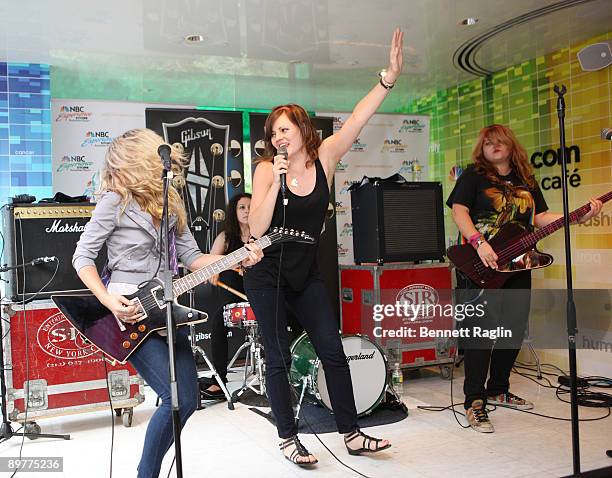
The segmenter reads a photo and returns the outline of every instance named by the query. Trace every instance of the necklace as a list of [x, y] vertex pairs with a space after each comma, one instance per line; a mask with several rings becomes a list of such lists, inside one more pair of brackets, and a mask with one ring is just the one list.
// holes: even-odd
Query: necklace
[[292, 178], [291, 183], [290, 181], [291, 186], [295, 187], [299, 187], [299, 183], [297, 179], [297, 178], [293, 177], [295, 178]]

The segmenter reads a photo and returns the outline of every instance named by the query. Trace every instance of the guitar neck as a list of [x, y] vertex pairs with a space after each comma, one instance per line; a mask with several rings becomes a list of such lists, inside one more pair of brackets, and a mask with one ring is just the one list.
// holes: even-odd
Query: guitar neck
[[[513, 244], [498, 253], [499, 258], [498, 262], [504, 264], [521, 254], [533, 248], [539, 241], [563, 227], [564, 223], [564, 217], [562, 217], [533, 232], [528, 234], [521, 238], [518, 244]], [[569, 223], [576, 222], [590, 210], [590, 204], [586, 204], [575, 210], [569, 214]], [[598, 198], [603, 204], [612, 198], [612, 190]]]
[[[235, 251], [212, 263], [173, 282], [173, 295], [177, 297], [209, 279], [213, 276], [234, 267], [249, 256], [249, 252], [245, 246]], [[264, 236], [255, 241], [262, 249], [270, 245], [271, 241], [268, 236]]]

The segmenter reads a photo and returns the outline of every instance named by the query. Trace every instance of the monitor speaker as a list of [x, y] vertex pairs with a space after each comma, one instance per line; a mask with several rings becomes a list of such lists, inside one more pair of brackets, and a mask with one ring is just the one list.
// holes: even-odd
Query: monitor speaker
[[[26, 263], [40, 257], [56, 257], [58, 261], [46, 262], [10, 270], [3, 277], [6, 281], [6, 296], [13, 301], [20, 301], [26, 299], [47, 299], [53, 293], [87, 290], [72, 266], [72, 258], [76, 245], [95, 206], [90, 203], [51, 203], [47, 204], [10, 204], [3, 207], [2, 214], [4, 237], [4, 249], [3, 262], [10, 266]], [[96, 264], [100, 271], [106, 260], [106, 250], [104, 246], [97, 257]]]
[[442, 191], [440, 182], [407, 182], [399, 174], [386, 179], [367, 178], [351, 187], [351, 202], [353, 226], [353, 238], [354, 256], [356, 264], [432, 260], [443, 260], [445, 249]]

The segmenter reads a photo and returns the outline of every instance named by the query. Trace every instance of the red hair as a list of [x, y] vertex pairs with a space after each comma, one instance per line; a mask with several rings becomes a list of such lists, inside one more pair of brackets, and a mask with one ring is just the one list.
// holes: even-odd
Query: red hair
[[481, 129], [475, 146], [472, 153], [472, 159], [475, 165], [475, 172], [486, 175], [492, 182], [500, 183], [496, 168], [484, 157], [483, 147], [486, 140], [490, 140], [494, 142], [504, 144], [509, 150], [509, 160], [512, 168], [523, 182], [531, 189], [536, 188], [536, 183], [531, 165], [528, 160], [528, 155], [526, 150], [518, 141], [511, 129], [503, 125], [497, 124], [493, 124]]
[[277, 152], [271, 142], [272, 128], [275, 121], [284, 114], [288, 117], [289, 121], [299, 129], [308, 158], [306, 162], [307, 167], [313, 164], [318, 156], [318, 149], [322, 141], [312, 122], [310, 117], [303, 107], [296, 104], [278, 105], [271, 111], [266, 119], [264, 129], [264, 142], [265, 146], [264, 155], [258, 161], [272, 161]]

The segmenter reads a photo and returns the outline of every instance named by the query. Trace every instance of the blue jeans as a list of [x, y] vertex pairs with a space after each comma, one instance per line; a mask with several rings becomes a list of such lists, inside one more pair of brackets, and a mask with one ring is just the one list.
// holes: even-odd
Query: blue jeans
[[[173, 432], [170, 385], [169, 380], [169, 364], [168, 347], [166, 338], [154, 332], [150, 337], [146, 339], [129, 360], [148, 385], [154, 390], [161, 400], [161, 404], [152, 416], [147, 428], [143, 450], [140, 463], [138, 467], [138, 478], [158, 478], [162, 461], [166, 453], [173, 443]], [[185, 326], [177, 330], [176, 341], [176, 375], [180, 412], [181, 428], [197, 408], [199, 400], [199, 394], [195, 362], [188, 339], [188, 330]]]
[[322, 280], [316, 279], [310, 281], [302, 291], [297, 292], [281, 287], [279, 295], [278, 320], [276, 320], [276, 304], [277, 290], [273, 288], [265, 289], [248, 289], [247, 294], [263, 338], [266, 367], [266, 387], [273, 414], [276, 420], [278, 435], [282, 440], [297, 434], [297, 425], [294, 418], [291, 400], [291, 391], [287, 374], [291, 365], [291, 360], [287, 330], [286, 304], [290, 304], [297, 315], [299, 321], [306, 331], [318, 356], [323, 364], [329, 395], [339, 433], [348, 433], [358, 428], [357, 417], [349, 366], [343, 349], [338, 325], [330, 305], [326, 288]]

